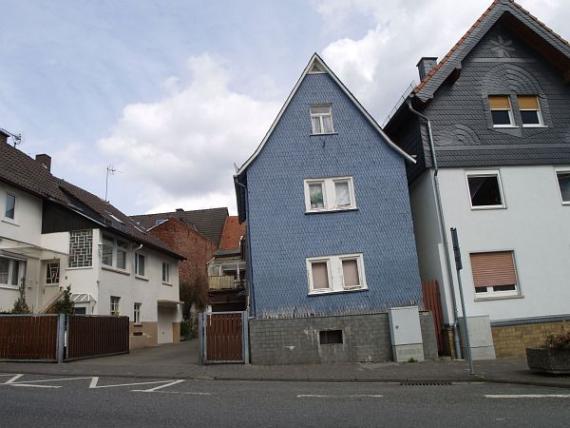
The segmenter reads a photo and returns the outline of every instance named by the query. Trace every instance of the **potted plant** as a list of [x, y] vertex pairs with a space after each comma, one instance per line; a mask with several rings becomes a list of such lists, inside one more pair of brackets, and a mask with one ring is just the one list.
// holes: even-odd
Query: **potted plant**
[[570, 374], [570, 331], [556, 335], [549, 335], [546, 340], [544, 347], [538, 348], [527, 348], [526, 350], [528, 367], [532, 370], [552, 374]]

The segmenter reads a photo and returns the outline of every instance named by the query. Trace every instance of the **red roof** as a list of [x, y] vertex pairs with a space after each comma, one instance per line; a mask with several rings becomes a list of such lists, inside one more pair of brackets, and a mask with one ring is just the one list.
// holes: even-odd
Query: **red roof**
[[239, 248], [240, 244], [240, 238], [245, 235], [246, 229], [245, 223], [240, 224], [237, 216], [227, 216], [225, 222], [221, 238], [220, 240], [219, 249], [224, 250], [229, 250]]

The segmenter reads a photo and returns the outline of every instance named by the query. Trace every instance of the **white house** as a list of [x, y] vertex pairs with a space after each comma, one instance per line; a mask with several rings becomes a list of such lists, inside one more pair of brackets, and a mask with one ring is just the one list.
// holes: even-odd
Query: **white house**
[[7, 144], [6, 137], [2, 132], [0, 144], [0, 312], [11, 310], [23, 287], [27, 304], [33, 312], [45, 312], [60, 298], [65, 287], [70, 285], [76, 313], [91, 315], [125, 315], [130, 317], [131, 348], [175, 342], [179, 339], [181, 314], [179, 295], [178, 262], [184, 258], [168, 248], [164, 243], [148, 234], [111, 204], [84, 190], [53, 176], [50, 172], [51, 159], [46, 155], [38, 155], [35, 160]]
[[[471, 346], [477, 359], [525, 355], [525, 347], [541, 345], [548, 334], [570, 329], [570, 92], [568, 86], [570, 67], [570, 45], [512, 0], [496, 0], [440, 62], [435, 58], [422, 58], [418, 64], [421, 81], [397, 109], [385, 129], [400, 146], [417, 157], [417, 164], [408, 169], [414, 225], [422, 281], [438, 281], [441, 290], [444, 323], [455, 333], [461, 317], [460, 286], [465, 300], [466, 314], [471, 326]], [[462, 254], [463, 268], [457, 276], [450, 232], [451, 227], [457, 228]], [[459, 349], [459, 336], [455, 334], [455, 342], [448, 347]]]

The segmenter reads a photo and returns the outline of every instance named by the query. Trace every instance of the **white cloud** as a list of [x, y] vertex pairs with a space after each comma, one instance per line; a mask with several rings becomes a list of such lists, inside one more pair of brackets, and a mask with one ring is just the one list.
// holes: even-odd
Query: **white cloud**
[[232, 90], [230, 84], [230, 78], [221, 59], [206, 54], [188, 59], [189, 79], [171, 77], [162, 84], [167, 94], [158, 102], [130, 104], [123, 109], [122, 115], [109, 137], [102, 139], [97, 143], [103, 152], [117, 160], [117, 168], [123, 172], [122, 177], [132, 182], [128, 187], [138, 189], [139, 206], [151, 207], [150, 211], [172, 210], [179, 207], [193, 209], [217, 206], [228, 206], [233, 210], [235, 203], [233, 184], [234, 163], [241, 163], [250, 155], [261, 140], [278, 110], [279, 102], [259, 100]]
[[[462, 2], [459, 8], [457, 0], [388, 0], [384, 1], [370, 0], [315, 0], [313, 4], [322, 17], [329, 32], [339, 33], [343, 27], [349, 27], [351, 22], [361, 22], [363, 17], [372, 18], [374, 25], [360, 38], [341, 38], [328, 44], [323, 51], [323, 57], [361, 101], [381, 123], [410, 83], [419, 80], [415, 66], [421, 56], [443, 56], [476, 20], [490, 4], [490, 0]], [[564, 6], [562, 0], [527, 0], [520, 3], [557, 31], [565, 31], [568, 38], [566, 22], [570, 19], [570, 9]]]

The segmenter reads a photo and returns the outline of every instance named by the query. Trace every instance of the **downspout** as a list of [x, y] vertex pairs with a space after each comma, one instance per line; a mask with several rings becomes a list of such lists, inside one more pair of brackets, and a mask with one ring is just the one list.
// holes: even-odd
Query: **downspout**
[[[256, 307], [255, 296], [253, 290], [254, 286], [253, 281], [252, 248], [252, 244], [249, 224], [246, 228], [247, 240], [247, 272], [249, 273], [249, 277], [247, 278], [248, 292], [249, 305], [248, 306], [248, 313], [250, 319], [256, 316]], [[238, 177], [235, 177], [235, 183], [244, 190], [245, 198], [245, 203], [246, 221], [249, 221], [249, 206], [248, 197], [247, 186], [240, 182]]]
[[455, 353], [458, 358], [462, 355], [458, 332], [458, 319], [459, 317], [452, 272], [450, 262], [449, 262], [451, 255], [447, 239], [445, 233], [446, 229], [444, 213], [442, 207], [441, 197], [438, 174], [439, 170], [437, 160], [432, 131], [431, 122], [428, 117], [414, 109], [409, 98], [407, 104], [410, 111], [426, 122], [428, 131], [428, 137], [434, 170], [433, 180], [436, 196], [436, 202], [440, 233], [444, 248], [446, 269], [451, 292], [453, 311], [454, 315], [453, 326]]

